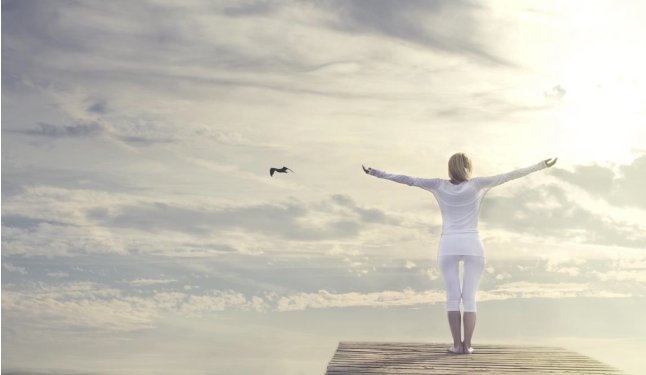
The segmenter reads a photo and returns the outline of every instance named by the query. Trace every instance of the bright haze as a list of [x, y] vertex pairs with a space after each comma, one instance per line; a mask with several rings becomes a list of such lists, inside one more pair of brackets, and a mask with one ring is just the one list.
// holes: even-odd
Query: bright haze
[[[57, 1], [2, 1], [2, 369], [19, 374], [58, 371], [103, 374], [323, 374], [340, 341], [451, 342], [436, 254], [442, 223], [438, 206], [431, 192], [364, 174], [362, 166], [417, 177], [449, 179], [447, 160], [458, 151], [471, 157], [474, 177], [499, 174], [557, 157], [556, 165], [492, 189], [483, 201], [479, 228], [488, 260], [478, 294], [478, 319], [472, 347], [480, 343], [541, 344], [565, 347], [637, 375], [644, 364], [646, 291], [646, 56], [642, 53], [646, 8], [642, 1]], [[284, 166], [296, 172], [270, 174], [269, 168]]]

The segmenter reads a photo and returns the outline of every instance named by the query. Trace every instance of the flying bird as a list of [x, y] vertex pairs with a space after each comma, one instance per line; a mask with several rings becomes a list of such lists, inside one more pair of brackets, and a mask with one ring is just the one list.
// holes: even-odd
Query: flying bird
[[273, 176], [274, 172], [287, 173], [286, 171], [289, 170], [293, 172], [292, 170], [284, 166], [285, 167], [279, 168], [271, 168], [270, 171], [270, 176]]

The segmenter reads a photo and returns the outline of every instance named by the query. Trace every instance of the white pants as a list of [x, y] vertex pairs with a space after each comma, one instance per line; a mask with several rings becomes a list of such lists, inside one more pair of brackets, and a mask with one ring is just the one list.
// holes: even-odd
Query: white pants
[[[485, 258], [479, 256], [467, 255], [441, 255], [437, 257], [438, 261], [438, 266], [445, 284], [447, 300], [447, 311], [460, 311], [460, 300], [462, 299], [465, 312], [476, 312], [476, 294], [481, 276], [484, 270], [485, 262]], [[463, 260], [463, 286], [461, 291], [459, 276], [459, 262]]]

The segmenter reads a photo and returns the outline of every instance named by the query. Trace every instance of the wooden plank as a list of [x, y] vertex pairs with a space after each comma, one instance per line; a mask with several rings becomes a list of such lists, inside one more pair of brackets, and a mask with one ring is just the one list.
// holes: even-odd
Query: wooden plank
[[560, 347], [519, 345], [478, 344], [473, 354], [455, 354], [445, 351], [452, 344], [432, 343], [420, 343], [343, 341], [339, 343], [337, 350], [327, 368], [326, 375], [341, 375], [356, 374], [367, 375], [388, 374], [409, 375], [426, 374], [454, 375], [467, 374], [520, 374], [583, 375], [587, 374], [610, 375], [621, 375], [621, 371], [594, 359]]

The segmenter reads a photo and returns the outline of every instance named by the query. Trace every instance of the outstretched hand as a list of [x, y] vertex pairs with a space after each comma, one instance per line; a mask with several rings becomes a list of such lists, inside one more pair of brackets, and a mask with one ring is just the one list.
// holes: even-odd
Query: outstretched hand
[[559, 158], [557, 157], [551, 162], [548, 161], [553, 159], [552, 158], [548, 159], [545, 160], [546, 164], [548, 168], [552, 166], [557, 162], [555, 161]]
[[371, 168], [366, 169], [362, 164], [362, 167], [365, 173], [368, 174], [370, 172]]

